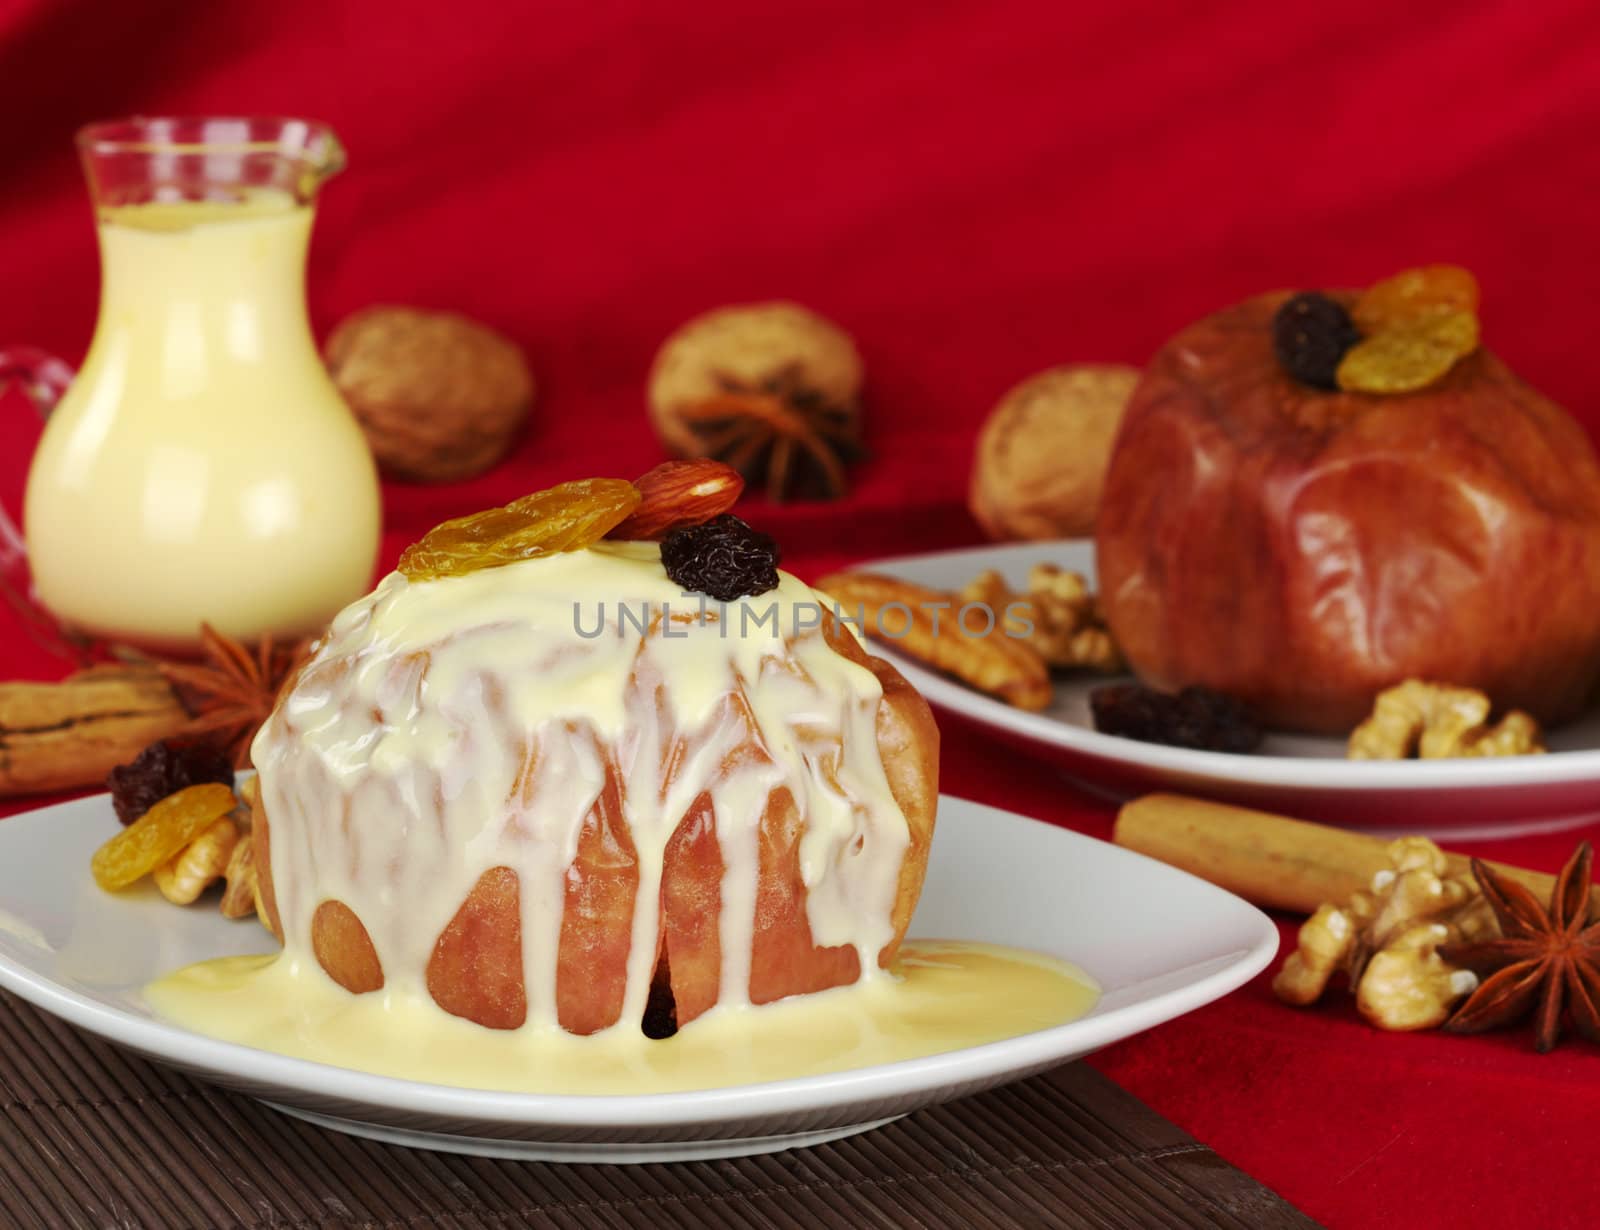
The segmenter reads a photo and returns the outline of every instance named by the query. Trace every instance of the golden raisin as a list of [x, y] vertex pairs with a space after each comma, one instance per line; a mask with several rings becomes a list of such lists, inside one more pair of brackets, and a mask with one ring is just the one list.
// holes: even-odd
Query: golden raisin
[[97, 883], [108, 891], [126, 887], [165, 863], [236, 806], [237, 801], [230, 787], [219, 783], [204, 783], [190, 786], [157, 802], [142, 816], [103, 845], [92, 857], [91, 868]]
[[1361, 293], [1351, 310], [1352, 319], [1363, 335], [1409, 329], [1432, 317], [1457, 313], [1476, 314], [1481, 298], [1477, 281], [1469, 270], [1456, 265], [1438, 264], [1410, 269], [1378, 282]]
[[1458, 360], [1473, 352], [1478, 343], [1478, 322], [1475, 313], [1458, 310], [1432, 315], [1408, 328], [1393, 328], [1371, 334], [1346, 352], [1337, 369], [1337, 383], [1342, 390], [1379, 394], [1405, 393], [1419, 390], [1442, 378]]
[[500, 566], [526, 559], [580, 549], [600, 540], [637, 507], [642, 496], [632, 483], [618, 479], [589, 479], [567, 483], [520, 498], [507, 506], [444, 522], [402, 553], [398, 570], [410, 580], [426, 580]]

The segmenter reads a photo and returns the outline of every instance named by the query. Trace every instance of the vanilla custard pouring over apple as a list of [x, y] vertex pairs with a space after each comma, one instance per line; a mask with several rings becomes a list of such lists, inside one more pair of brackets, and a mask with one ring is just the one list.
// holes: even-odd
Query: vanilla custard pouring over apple
[[[604, 479], [570, 484], [438, 529], [403, 556], [400, 570], [338, 616], [316, 654], [284, 694], [254, 744], [265, 914], [290, 954], [312, 959], [348, 992], [421, 986], [444, 1011], [497, 1029], [555, 1025], [576, 1035], [643, 1020], [653, 996], [681, 1026], [718, 1004], [761, 1003], [869, 978], [894, 957], [921, 888], [937, 799], [937, 732], [926, 704], [892, 667], [867, 655], [806, 585], [776, 570], [772, 543], [726, 515], [739, 480], [716, 462], [671, 463], [634, 484]], [[684, 596], [685, 586], [726, 598], [730, 580], [742, 590], [724, 605]]]

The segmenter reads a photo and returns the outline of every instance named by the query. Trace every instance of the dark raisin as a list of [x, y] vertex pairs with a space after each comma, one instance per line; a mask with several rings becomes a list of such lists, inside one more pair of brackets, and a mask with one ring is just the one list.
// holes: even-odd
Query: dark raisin
[[724, 602], [768, 592], [779, 584], [776, 566], [780, 557], [777, 545], [770, 536], [756, 531], [733, 514], [723, 514], [703, 524], [675, 529], [662, 542], [661, 557], [668, 576], [687, 591], [699, 592]]
[[1095, 689], [1090, 698], [1095, 730], [1141, 741], [1194, 749], [1239, 753], [1251, 752], [1259, 746], [1264, 733], [1246, 707], [1238, 700], [1200, 686], [1188, 686], [1174, 696], [1135, 684], [1118, 684]]
[[667, 956], [663, 952], [651, 985], [641, 1023], [641, 1033], [653, 1040], [662, 1040], [673, 1036], [678, 1029], [675, 999], [671, 986], [669, 966]]
[[124, 825], [130, 825], [157, 802], [190, 785], [212, 782], [219, 782], [233, 787], [234, 771], [228, 758], [222, 751], [207, 744], [160, 741], [149, 745], [133, 762], [112, 768], [107, 780], [117, 818]]
[[1304, 384], [1330, 391], [1337, 389], [1336, 372], [1343, 355], [1362, 338], [1349, 313], [1341, 304], [1319, 292], [1304, 292], [1291, 297], [1278, 310], [1273, 319], [1273, 343], [1278, 360], [1289, 374]]

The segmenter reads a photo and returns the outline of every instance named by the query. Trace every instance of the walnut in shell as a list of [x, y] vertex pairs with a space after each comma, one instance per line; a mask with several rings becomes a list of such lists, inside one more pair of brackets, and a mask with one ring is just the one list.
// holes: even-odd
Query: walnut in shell
[[763, 481], [773, 498], [780, 499], [791, 492], [837, 498], [846, 492], [844, 465], [861, 454], [859, 398], [863, 377], [862, 360], [849, 334], [798, 303], [770, 302], [726, 307], [695, 317], [671, 335], [658, 352], [649, 378], [648, 399], [652, 423], [666, 447], [679, 457], [714, 457], [736, 468], [751, 482]]
[[969, 508], [987, 534], [996, 539], [1043, 539], [1087, 536], [1093, 532], [1102, 485], [1122, 412], [1141, 375], [1137, 368], [1107, 364], [1078, 364], [1050, 368], [1013, 387], [994, 408], [980, 433], [969, 494]]
[[535, 389], [533, 376], [520, 348], [497, 332], [460, 314], [376, 305], [347, 317], [328, 338], [324, 353], [332, 377], [355, 414], [381, 467], [397, 477], [426, 482], [447, 482], [471, 477], [491, 467], [504, 455], [532, 405]]

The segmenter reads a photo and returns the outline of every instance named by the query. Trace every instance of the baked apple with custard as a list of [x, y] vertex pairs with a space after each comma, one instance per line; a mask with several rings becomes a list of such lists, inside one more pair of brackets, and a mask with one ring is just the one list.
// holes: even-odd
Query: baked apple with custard
[[[759, 1004], [855, 982], [890, 964], [911, 917], [926, 867], [937, 797], [938, 734], [926, 703], [890, 664], [869, 655], [808, 586], [777, 569], [773, 541], [728, 515], [633, 540], [633, 528], [669, 520], [620, 479], [570, 484], [433, 531], [371, 595], [346, 608], [279, 702], [253, 745], [260, 786], [255, 822], [264, 916], [288, 949], [353, 994], [399, 989], [490, 1029], [553, 1028], [584, 1035], [621, 1024], [661, 1036], [719, 1005]], [[737, 495], [738, 476], [717, 462], [668, 462], [693, 472], [666, 484], [704, 518], [706, 491]]]
[[1476, 286], [1464, 269], [1432, 267], [1406, 273], [1361, 293], [1265, 294], [1203, 319], [1177, 335], [1157, 354], [1131, 398], [1109, 468], [1096, 532], [1099, 585], [1105, 618], [1132, 667], [1145, 682], [1168, 691], [1199, 684], [1240, 699], [1272, 727], [1345, 733], [1368, 712], [1378, 691], [1411, 677], [1480, 688], [1500, 707], [1524, 709], [1548, 724], [1570, 719], [1584, 706], [1600, 672], [1600, 464], [1577, 422], [1477, 343]]

